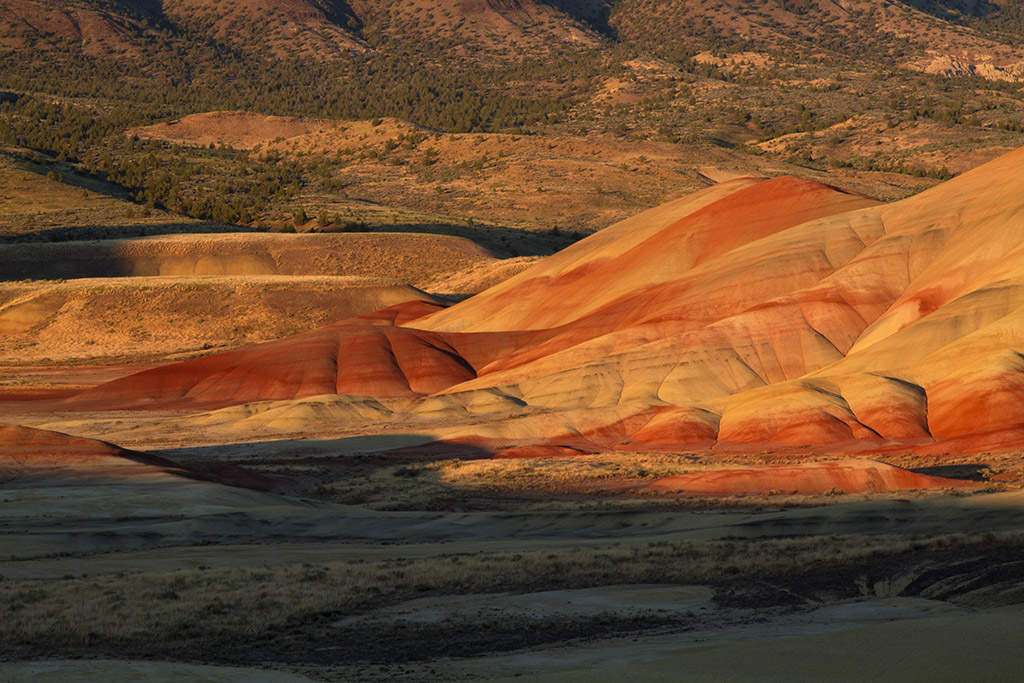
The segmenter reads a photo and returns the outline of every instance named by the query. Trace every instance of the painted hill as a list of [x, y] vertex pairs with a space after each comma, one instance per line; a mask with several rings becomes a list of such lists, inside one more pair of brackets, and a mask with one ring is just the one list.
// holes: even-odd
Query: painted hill
[[405, 322], [437, 309], [437, 304], [417, 300], [289, 338], [285, 340], [153, 369], [99, 386], [70, 400], [73, 407], [133, 405], [140, 407], [218, 407], [263, 400], [280, 400], [335, 393], [387, 397], [413, 397], [434, 393], [475, 377], [473, 370], [440, 335], [399, 327]]
[[507, 396], [541, 414], [447, 431], [445, 438], [512, 445], [547, 443], [592, 448], [624, 447], [778, 448], [810, 444], [831, 449], [903, 448], [970, 451], [1017, 446], [1024, 440], [1021, 373], [1024, 348], [1024, 150], [1018, 150], [913, 198], [886, 205], [830, 187], [790, 178], [732, 180], [640, 215], [597, 234], [464, 303], [424, 316], [423, 304], [411, 315], [364, 318], [246, 351], [244, 356], [214, 356], [98, 387], [74, 401], [206, 407], [271, 398], [282, 399], [333, 393], [380, 397], [430, 395], [431, 410], [442, 412], [480, 394]]

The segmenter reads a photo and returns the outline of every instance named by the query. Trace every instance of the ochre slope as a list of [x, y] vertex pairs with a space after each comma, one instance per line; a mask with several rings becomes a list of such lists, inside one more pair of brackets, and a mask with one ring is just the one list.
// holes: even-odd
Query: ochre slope
[[[719, 184], [617, 224], [553, 256], [540, 265], [452, 310], [443, 311], [418, 325], [435, 330], [480, 331], [546, 329], [578, 321], [618, 301], [621, 309], [631, 309], [643, 298], [651, 298], [653, 286], [674, 283], [697, 266], [745, 244], [813, 219], [875, 204], [871, 200], [800, 179], [785, 177], [768, 181], [744, 178]], [[651, 303], [650, 307], [659, 310], [664, 307]], [[632, 323], [631, 319], [623, 319], [621, 325]]]
[[[546, 348], [565, 349], [595, 336], [636, 325], [643, 317], [661, 312], [656, 305], [639, 306], [637, 299], [648, 297], [651, 286], [677, 287], [678, 272], [692, 270], [697, 262], [764, 235], [776, 233], [804, 219], [873, 203], [860, 197], [796, 179], [784, 178], [771, 181], [746, 179], [715, 188], [654, 213], [659, 226], [642, 228], [643, 235], [629, 234], [629, 226], [615, 228], [612, 236], [598, 235], [582, 252], [588, 263], [573, 266], [553, 287], [562, 297], [563, 307], [546, 313], [543, 304], [534, 307], [537, 319], [567, 318], [566, 312], [595, 288], [594, 276], [578, 276], [600, 267], [620, 246], [614, 232], [625, 234], [636, 245], [611, 267], [622, 274], [619, 285], [622, 295], [576, 325], [562, 325], [562, 329], [534, 329], [528, 324], [493, 332], [453, 333], [390, 326], [363, 317], [275, 343], [154, 370], [101, 387], [75, 400], [94, 404], [99, 400], [137, 405], [213, 407], [259, 400], [283, 400], [328, 393], [339, 393], [385, 397], [428, 395], [474, 379], [480, 369], [513, 364], [517, 353], [542, 355]], [[751, 215], [748, 206], [762, 200], [770, 203], [771, 215]], [[660, 268], [650, 268], [650, 260], [669, 255]], [[745, 220], [754, 227], [748, 234], [734, 227]], [[676, 242], [687, 245], [677, 257], [669, 253]], [[535, 290], [537, 278], [527, 278], [524, 287]], [[491, 320], [501, 317], [484, 309], [483, 314]], [[573, 253], [559, 257], [574, 264]]]
[[206, 146], [210, 144], [223, 145], [238, 149], [250, 149], [259, 144], [265, 144], [276, 139], [285, 140], [325, 130], [333, 125], [330, 121], [262, 115], [241, 111], [216, 111], [189, 115], [173, 121], [125, 130], [126, 135], [136, 135], [143, 139], [163, 140], [177, 144]]

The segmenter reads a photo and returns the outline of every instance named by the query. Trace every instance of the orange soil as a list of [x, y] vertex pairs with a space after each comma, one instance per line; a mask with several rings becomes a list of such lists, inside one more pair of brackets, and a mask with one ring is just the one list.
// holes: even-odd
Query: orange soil
[[96, 387], [68, 400], [69, 407], [109, 407], [210, 408], [264, 400], [280, 400], [335, 393], [384, 397], [405, 397], [427, 395], [474, 377], [474, 372], [441, 335], [395, 326], [439, 307], [428, 302], [418, 301], [391, 307], [380, 312], [322, 328], [280, 341], [152, 369]]
[[786, 465], [734, 468], [697, 472], [663, 478], [641, 486], [641, 490], [675, 492], [684, 495], [708, 496], [729, 495], [761, 495], [774, 492], [816, 495], [837, 491], [848, 493], [873, 493], [901, 490], [908, 490], [977, 487], [975, 482], [924, 475], [875, 461], [859, 459]]

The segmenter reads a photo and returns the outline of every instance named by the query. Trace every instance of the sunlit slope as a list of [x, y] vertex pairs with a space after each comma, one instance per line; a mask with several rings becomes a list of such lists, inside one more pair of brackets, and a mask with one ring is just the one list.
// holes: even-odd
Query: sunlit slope
[[[1010, 430], [1024, 419], [1020, 404], [1023, 331], [1020, 326], [1024, 189], [1023, 153], [1019, 150], [923, 194], [893, 205], [871, 207], [805, 222], [720, 252], [686, 270], [671, 283], [682, 296], [666, 297], [658, 311], [624, 327], [543, 355], [523, 365], [505, 358], [474, 381], [448, 391], [498, 386], [513, 390], [528, 403], [566, 409], [612, 406], [678, 406], [699, 411], [701, 425], [718, 420], [717, 441], [740, 443], [832, 444], [959, 437], [986, 430]], [[514, 281], [415, 325], [429, 325], [443, 316], [451, 329], [463, 307], [472, 327], [481, 308], [494, 293], [514, 300]], [[539, 298], [522, 296], [524, 320]], [[518, 277], [525, 290], [537, 274], [536, 269]], [[549, 307], [572, 298], [561, 293], [546, 300]], [[694, 280], [689, 299], [678, 283]], [[597, 298], [604, 292], [595, 279], [589, 286]], [[609, 288], [621, 286], [621, 279], [609, 276]]]
[[417, 324], [422, 327], [460, 332], [543, 329], [565, 325], [607, 310], [610, 304], [619, 304], [619, 309], [606, 312], [624, 324], [643, 314], [635, 306], [645, 304], [652, 309], [664, 308], [653, 289], [701, 272], [701, 267], [738, 248], [812, 219], [875, 204], [871, 200], [808, 181], [785, 177], [768, 181], [744, 178], [723, 183], [630, 218], [560, 252], [540, 265], [463, 304]]

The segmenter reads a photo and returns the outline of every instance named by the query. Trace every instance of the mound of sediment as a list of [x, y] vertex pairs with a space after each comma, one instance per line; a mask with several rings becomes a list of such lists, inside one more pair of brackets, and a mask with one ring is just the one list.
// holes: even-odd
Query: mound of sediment
[[660, 479], [642, 486], [642, 490], [674, 492], [684, 495], [707, 496], [736, 495], [762, 495], [772, 493], [790, 493], [812, 495], [831, 493], [874, 493], [904, 490], [959, 488], [978, 486], [973, 482], [919, 474], [905, 469], [866, 459], [846, 459], [848, 460], [805, 463], [801, 464], [727, 468], [689, 473]]
[[11, 362], [108, 357], [143, 357], [219, 347], [235, 347], [294, 334], [405, 302], [433, 300], [421, 291], [397, 281], [351, 277], [293, 276], [227, 276], [88, 279], [53, 282], [0, 283], [0, 356]]
[[535, 266], [544, 257], [528, 256], [489, 262], [481, 262], [473, 265], [464, 270], [446, 274], [422, 286], [428, 291], [442, 295], [473, 295], [489, 289]]
[[474, 371], [440, 335], [396, 326], [439, 307], [428, 302], [412, 302], [275, 342], [159, 367], [104, 384], [68, 400], [72, 407], [167, 407], [212, 408], [256, 401], [281, 400], [335, 393], [379, 397], [413, 397], [431, 394], [474, 377]]
[[116, 458], [143, 466], [177, 468], [175, 464], [160, 457], [128, 451], [112, 444], [96, 440], [76, 437], [58, 432], [12, 425], [0, 425], [0, 463], [4, 468], [51, 467], [100, 464]]

